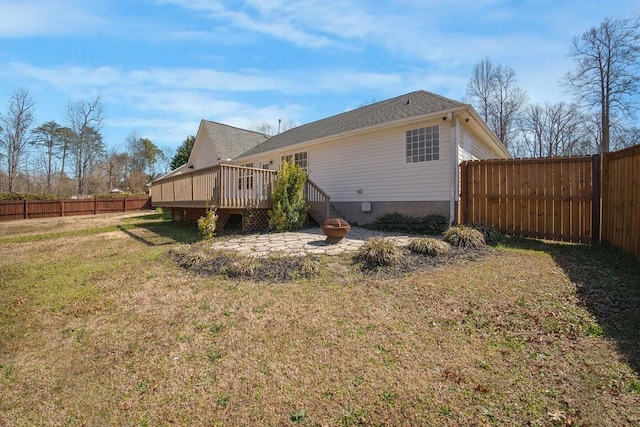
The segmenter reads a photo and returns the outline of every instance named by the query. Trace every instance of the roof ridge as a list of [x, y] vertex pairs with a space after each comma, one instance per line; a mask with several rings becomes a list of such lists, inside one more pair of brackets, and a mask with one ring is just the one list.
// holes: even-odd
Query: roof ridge
[[295, 129], [299, 130], [302, 128], [310, 126], [325, 121], [332, 120], [343, 115], [351, 114], [360, 110], [371, 108], [375, 106], [379, 106], [383, 104], [390, 104], [404, 97], [409, 97], [416, 94], [422, 94], [435, 97], [443, 101], [456, 103], [462, 106], [467, 104], [465, 104], [425, 90], [418, 90], [407, 93], [391, 98], [365, 105], [326, 117], [294, 127], [278, 134], [267, 137], [270, 139], [285, 134]]
[[219, 122], [206, 119], [201, 119], [205, 122], [216, 125], [222, 126], [233, 129], [245, 132], [253, 133], [259, 135], [264, 136], [268, 138], [268, 136], [261, 132], [256, 131], [238, 127]]

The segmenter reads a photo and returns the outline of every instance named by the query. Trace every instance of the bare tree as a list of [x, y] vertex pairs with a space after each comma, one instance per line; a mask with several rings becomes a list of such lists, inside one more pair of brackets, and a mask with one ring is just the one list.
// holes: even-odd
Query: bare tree
[[470, 80], [467, 84], [466, 93], [466, 98], [470, 101], [486, 123], [489, 123], [490, 111], [490, 107], [493, 101], [495, 89], [494, 68], [492, 63], [489, 58], [484, 58], [475, 65], [472, 72], [472, 76]]
[[522, 132], [523, 140], [529, 154], [535, 157], [549, 157], [553, 156], [587, 154], [589, 153], [589, 144], [584, 145], [588, 138], [585, 127], [583, 126], [584, 120], [576, 105], [560, 102], [554, 104], [546, 103], [545, 105], [533, 104], [527, 108], [522, 121]]
[[95, 163], [97, 159], [104, 151], [104, 145], [100, 131], [102, 126], [103, 116], [103, 107], [99, 96], [90, 102], [86, 102], [82, 101], [75, 104], [70, 103], [67, 108], [67, 120], [73, 133], [72, 148], [73, 155], [75, 162], [75, 176], [77, 183], [77, 194], [85, 194], [86, 188], [86, 180], [91, 168]]
[[271, 136], [276, 135], [277, 131], [274, 127], [274, 126], [266, 122], [263, 122], [254, 126], [253, 126], [252, 130], [263, 134], [267, 136]]
[[267, 122], [263, 122], [254, 126], [253, 125], [253, 130], [257, 132], [261, 133], [267, 136], [273, 136], [291, 129], [297, 126], [294, 120], [290, 120], [282, 121], [280, 118], [278, 121], [277, 128]]
[[107, 176], [107, 184], [108, 190], [112, 190], [116, 188], [120, 188], [126, 179], [128, 173], [130, 162], [129, 154], [123, 152], [119, 152], [115, 147], [108, 150], [104, 162], [105, 172]]
[[28, 90], [24, 89], [19, 89], [10, 96], [7, 111], [5, 115], [0, 116], [1, 129], [0, 138], [0, 143], [5, 150], [5, 154], [7, 162], [8, 190], [10, 192], [14, 191], [15, 178], [17, 177], [19, 166], [28, 143], [31, 137], [30, 133], [30, 129], [34, 121], [33, 111], [35, 103], [32, 99]]
[[640, 22], [639, 18], [627, 19], [606, 18], [598, 27], [593, 27], [582, 35], [573, 39], [569, 55], [573, 58], [576, 66], [575, 70], [567, 73], [562, 82], [567, 92], [573, 94], [580, 106], [599, 115], [600, 123], [599, 152], [609, 152], [611, 130], [616, 120], [631, 116], [637, 109], [635, 96], [640, 92], [640, 76], [637, 69], [640, 64]]
[[152, 141], [147, 138], [141, 138], [138, 133], [134, 131], [128, 136], [126, 141], [127, 151], [131, 161], [131, 174], [136, 175], [141, 179], [137, 180], [143, 183], [136, 185], [135, 191], [144, 191], [147, 183], [158, 177], [158, 171], [162, 168], [162, 164], [165, 160], [163, 151], [155, 145]]
[[515, 71], [512, 67], [500, 65], [494, 66], [490, 60], [486, 58], [475, 64], [470, 81], [467, 85], [466, 97], [507, 149], [511, 149], [515, 143], [515, 137], [518, 131], [517, 124], [520, 115], [527, 102], [527, 96], [525, 91], [516, 86], [517, 81]]
[[615, 129], [612, 133], [611, 144], [611, 148], [615, 150], [619, 150], [635, 145], [640, 144], [640, 128], [636, 127], [630, 127], [632, 128], [619, 129]]

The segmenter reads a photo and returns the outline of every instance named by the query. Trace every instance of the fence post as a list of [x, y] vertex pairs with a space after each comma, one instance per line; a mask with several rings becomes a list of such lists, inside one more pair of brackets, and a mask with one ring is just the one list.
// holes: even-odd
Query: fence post
[[468, 220], [468, 194], [467, 171], [467, 162], [463, 161], [460, 165], [461, 172], [460, 173], [461, 176], [459, 186], [460, 186], [459, 211], [459, 223], [467, 224]]
[[128, 200], [125, 196], [124, 200], [124, 204], [123, 207], [125, 214], [127, 211], [127, 200]]
[[[592, 221], [591, 240], [593, 244], [599, 243], [601, 238], [600, 230], [601, 222], [601, 215], [600, 196], [601, 192], [600, 183], [600, 168], [601, 164], [600, 159], [600, 155], [597, 154], [592, 156]], [[603, 152], [603, 159], [606, 154]]]
[[23, 206], [23, 213], [24, 219], [28, 219], [28, 200], [26, 199], [24, 199]]
[[98, 214], [97, 213], [97, 200], [98, 199], [94, 198], [94, 215]]
[[64, 215], [64, 199], [61, 199], [60, 202], [60, 216], [63, 217]]

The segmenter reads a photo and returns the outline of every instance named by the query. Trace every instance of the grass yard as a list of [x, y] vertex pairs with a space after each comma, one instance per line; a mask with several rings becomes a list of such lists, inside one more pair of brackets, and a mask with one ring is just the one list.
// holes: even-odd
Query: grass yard
[[453, 425], [640, 425], [640, 263], [610, 248], [507, 239], [480, 259], [412, 272], [400, 277], [372, 275], [355, 268], [349, 256], [322, 258], [319, 276], [280, 283], [238, 281], [221, 276], [203, 276], [183, 271], [168, 254], [171, 248], [198, 240], [197, 229], [177, 225], [156, 214], [125, 214], [0, 223], [0, 425], [119, 426], [198, 425], [299, 425], [304, 426]]

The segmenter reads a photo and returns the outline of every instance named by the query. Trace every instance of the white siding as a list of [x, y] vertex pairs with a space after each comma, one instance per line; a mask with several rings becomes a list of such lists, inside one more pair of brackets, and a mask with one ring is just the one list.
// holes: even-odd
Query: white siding
[[207, 132], [198, 132], [198, 134], [194, 146], [193, 151], [190, 156], [190, 165], [193, 165], [195, 170], [212, 166], [219, 163], [219, 155], [212, 142], [209, 138]]
[[[449, 201], [451, 180], [450, 165], [450, 145], [451, 127], [439, 121], [426, 121], [421, 123], [353, 136], [346, 138], [340, 138], [304, 148], [291, 147], [285, 151], [272, 153], [268, 156], [243, 159], [242, 162], [251, 161], [259, 162], [273, 160], [273, 169], [279, 168], [281, 155], [308, 150], [308, 170], [311, 179], [330, 195], [332, 201], [340, 202], [355, 201]], [[440, 160], [412, 163], [405, 163], [405, 131], [435, 124], [440, 125]], [[362, 193], [358, 193], [357, 189], [362, 189]]]
[[488, 148], [482, 144], [467, 130], [463, 128], [460, 128], [459, 145], [458, 152], [460, 162], [468, 160], [489, 159], [493, 159], [498, 157], [498, 155], [494, 153]]

